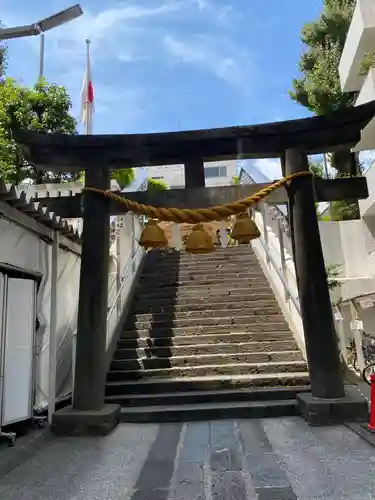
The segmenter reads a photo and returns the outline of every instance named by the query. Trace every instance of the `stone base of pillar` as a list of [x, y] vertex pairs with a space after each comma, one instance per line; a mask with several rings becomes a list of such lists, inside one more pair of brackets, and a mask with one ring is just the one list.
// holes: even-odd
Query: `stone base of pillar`
[[100, 410], [94, 410], [80, 411], [75, 409], [71, 406], [66, 407], [54, 413], [52, 417], [51, 429], [54, 434], [59, 435], [81, 436], [86, 435], [91, 435], [104, 436], [110, 433], [114, 427], [116, 427], [120, 420], [120, 405], [107, 404]]
[[311, 425], [320, 426], [338, 424], [346, 422], [363, 422], [367, 420], [369, 411], [367, 401], [354, 387], [345, 386], [346, 397], [338, 399], [330, 399], [314, 398], [311, 393], [301, 393], [297, 395], [298, 409], [307, 422]]

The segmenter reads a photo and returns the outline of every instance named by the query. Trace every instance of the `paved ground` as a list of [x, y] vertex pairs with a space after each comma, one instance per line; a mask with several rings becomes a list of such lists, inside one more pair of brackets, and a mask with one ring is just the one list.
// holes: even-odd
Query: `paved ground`
[[314, 500], [369, 500], [375, 498], [375, 449], [345, 427], [311, 428], [301, 418], [290, 418], [153, 425], [121, 425], [110, 436], [100, 439], [87, 438], [49, 439], [21, 464], [0, 481], [0, 499], [15, 500], [227, 500]]

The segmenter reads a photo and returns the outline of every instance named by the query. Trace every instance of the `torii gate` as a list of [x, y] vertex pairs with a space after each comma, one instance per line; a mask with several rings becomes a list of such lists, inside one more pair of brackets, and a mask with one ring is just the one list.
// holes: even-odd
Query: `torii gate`
[[[356, 107], [350, 108], [325, 116], [252, 126], [153, 134], [72, 136], [34, 132], [21, 132], [17, 138], [24, 146], [29, 160], [41, 170], [71, 172], [85, 170], [86, 186], [105, 190], [110, 188], [110, 171], [121, 168], [184, 163], [186, 190], [169, 190], [165, 192], [140, 192], [126, 193], [126, 197], [139, 202], [160, 207], [201, 208], [230, 202], [247, 197], [266, 186], [257, 184], [211, 188], [205, 188], [204, 162], [237, 158], [239, 150], [242, 158], [281, 158], [283, 175], [309, 170], [307, 155], [352, 148], [360, 139], [361, 131], [375, 115], [375, 101]], [[300, 411], [311, 423], [322, 424], [362, 417], [368, 412], [366, 402], [356, 393], [345, 390], [340, 365], [339, 354], [314, 202], [368, 198], [366, 178], [360, 177], [346, 179], [324, 180], [306, 176], [293, 179], [287, 189], [282, 188], [271, 194], [267, 201], [276, 204], [289, 203], [289, 208], [295, 264], [311, 384], [311, 393], [298, 395]], [[106, 433], [119, 421], [119, 406], [104, 404], [105, 379], [108, 365], [106, 349], [106, 320], [108, 300], [109, 217], [127, 212], [125, 206], [91, 192], [80, 195], [38, 199], [49, 209], [64, 218], [83, 217], [83, 230], [76, 354], [75, 385], [73, 406], [54, 413], [53, 428], [57, 433]], [[354, 154], [347, 172], [356, 173]]]

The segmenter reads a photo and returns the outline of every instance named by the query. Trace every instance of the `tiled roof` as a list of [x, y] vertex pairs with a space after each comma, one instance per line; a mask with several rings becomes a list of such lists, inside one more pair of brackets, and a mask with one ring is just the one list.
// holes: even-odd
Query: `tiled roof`
[[62, 218], [54, 213], [49, 211], [38, 202], [34, 202], [24, 191], [20, 190], [13, 186], [7, 185], [2, 181], [0, 179], [0, 199], [21, 212], [27, 215], [49, 228], [56, 230], [61, 234], [73, 241], [80, 243], [81, 240], [80, 233], [76, 230]]

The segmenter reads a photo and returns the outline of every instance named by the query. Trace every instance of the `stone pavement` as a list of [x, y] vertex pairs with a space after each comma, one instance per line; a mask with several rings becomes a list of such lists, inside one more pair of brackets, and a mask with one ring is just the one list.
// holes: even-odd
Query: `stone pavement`
[[222, 500], [365, 500], [375, 499], [375, 449], [346, 427], [342, 426], [311, 428], [299, 417], [272, 419], [180, 423], [170, 424], [122, 424], [107, 438], [50, 438], [21, 464], [0, 480], [0, 499], [13, 500]]

